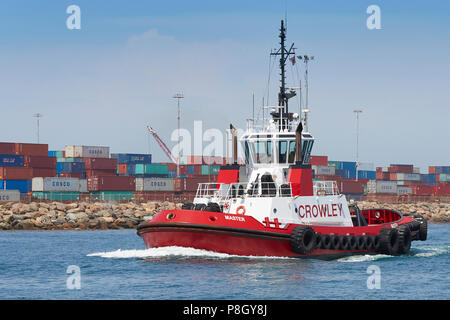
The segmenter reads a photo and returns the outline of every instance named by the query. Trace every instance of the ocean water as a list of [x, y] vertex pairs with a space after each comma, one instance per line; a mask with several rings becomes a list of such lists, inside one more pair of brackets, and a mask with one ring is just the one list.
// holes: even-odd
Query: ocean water
[[285, 258], [233, 256], [189, 248], [173, 247], [146, 249], [142, 240], [133, 230], [88, 231], [0, 231], [0, 299], [195, 299], [280, 299], [284, 300], [317, 299], [450, 299], [450, 225], [429, 224], [428, 241], [414, 241], [409, 255], [396, 257], [381, 255], [353, 256], [330, 261]]

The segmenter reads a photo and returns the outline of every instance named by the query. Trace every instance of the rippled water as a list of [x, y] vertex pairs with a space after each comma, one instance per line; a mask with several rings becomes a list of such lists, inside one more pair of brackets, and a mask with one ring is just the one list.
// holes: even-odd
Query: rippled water
[[[189, 248], [173, 247], [146, 249], [141, 238], [132, 230], [90, 231], [24, 231], [0, 232], [0, 299], [450, 299], [450, 280], [448, 275], [450, 256], [450, 226], [430, 224], [427, 242], [414, 241], [409, 255], [396, 257], [381, 255], [352, 256], [331, 261], [268, 257], [240, 257]], [[379, 289], [369, 289], [367, 283], [377, 275], [367, 271], [373, 270], [374, 266], [380, 273]], [[73, 280], [77, 275], [69, 266], [79, 267], [79, 282]], [[67, 284], [69, 278], [69, 286], [79, 283], [81, 289], [68, 289]]]

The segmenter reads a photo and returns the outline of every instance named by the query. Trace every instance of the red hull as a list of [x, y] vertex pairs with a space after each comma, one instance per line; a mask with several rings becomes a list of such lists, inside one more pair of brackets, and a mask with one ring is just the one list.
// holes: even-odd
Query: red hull
[[[153, 220], [138, 227], [138, 234], [143, 238], [147, 248], [151, 248], [167, 246], [174, 246], [189, 247], [234, 255], [247, 256], [301, 257], [332, 258], [355, 254], [374, 254], [376, 250], [337, 250], [316, 248], [309, 255], [301, 255], [291, 250], [290, 238], [291, 232], [298, 225], [289, 224], [282, 228], [278, 227], [272, 222], [269, 228], [250, 216], [232, 215], [223, 213], [185, 210], [166, 210], [156, 215]], [[382, 228], [391, 227], [391, 224], [382, 224], [359, 227], [334, 227], [312, 226], [316, 234], [353, 235], [377, 235]], [[410, 218], [405, 217], [395, 223], [398, 225], [414, 221]]]

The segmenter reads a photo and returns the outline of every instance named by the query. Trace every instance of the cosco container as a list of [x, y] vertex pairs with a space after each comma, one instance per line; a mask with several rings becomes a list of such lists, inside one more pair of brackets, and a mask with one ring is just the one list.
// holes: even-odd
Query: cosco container
[[14, 154], [8, 155], [4, 154], [0, 154], [0, 167], [24, 167], [24, 156], [22, 155], [12, 155]]
[[174, 191], [174, 180], [171, 178], [136, 178], [136, 191]]
[[98, 146], [78, 146], [70, 145], [65, 147], [65, 157], [70, 158], [70, 157], [77, 158], [83, 158], [87, 157], [92, 158], [109, 158], [110, 147]]
[[20, 199], [20, 192], [17, 190], [0, 190], [0, 202], [3, 201], [19, 201]]
[[392, 194], [396, 194], [397, 192], [397, 181], [389, 181], [373, 180], [369, 180], [367, 184], [367, 193], [371, 193]]
[[333, 166], [317, 166], [313, 165], [312, 168], [317, 176], [326, 175], [335, 175], [335, 170], [337, 169]]
[[132, 191], [94, 191], [90, 192], [90, 199], [93, 200], [116, 201], [126, 200], [130, 200], [134, 199], [134, 192]]
[[44, 178], [38, 177], [32, 179], [32, 191], [51, 192], [80, 192], [80, 179], [76, 178], [62, 178], [58, 177], [52, 178]]
[[397, 193], [400, 194], [411, 194], [413, 193], [412, 188], [413, 187], [402, 186], [398, 186], [397, 189]]

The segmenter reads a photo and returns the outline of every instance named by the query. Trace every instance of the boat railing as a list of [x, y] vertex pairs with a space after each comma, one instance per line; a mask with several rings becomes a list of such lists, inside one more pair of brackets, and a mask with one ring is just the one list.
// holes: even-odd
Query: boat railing
[[226, 185], [221, 183], [212, 182], [214, 183], [199, 183], [198, 186], [196, 194], [196, 198], [220, 198], [224, 196], [227, 192], [227, 188], [224, 187], [228, 185]]
[[261, 185], [252, 183], [235, 183], [228, 185], [228, 192], [225, 200], [242, 197], [292, 197], [292, 188], [290, 183], [277, 186], [273, 183], [265, 182], [260, 182]]
[[338, 187], [336, 181], [314, 181], [313, 185], [313, 189], [314, 195], [320, 196], [331, 195], [338, 195], [339, 193]]

